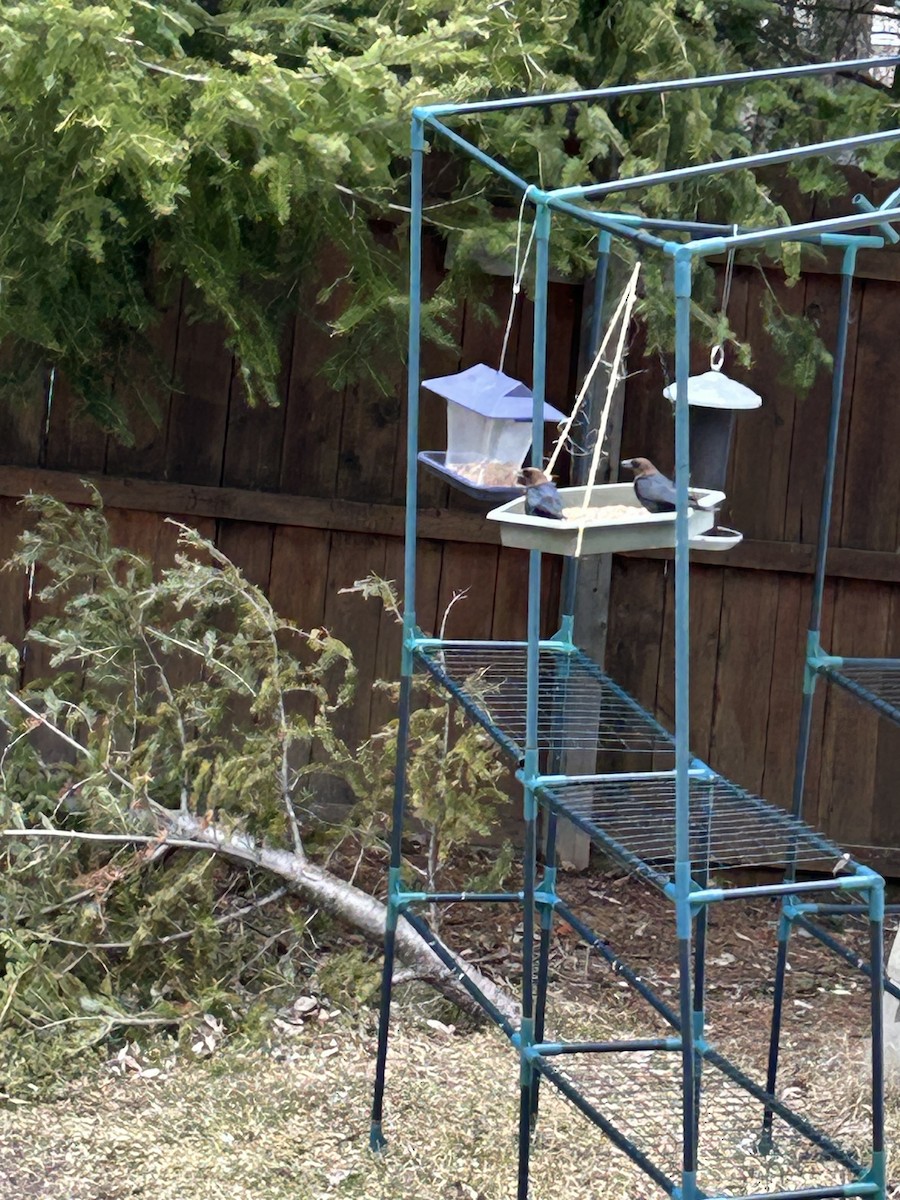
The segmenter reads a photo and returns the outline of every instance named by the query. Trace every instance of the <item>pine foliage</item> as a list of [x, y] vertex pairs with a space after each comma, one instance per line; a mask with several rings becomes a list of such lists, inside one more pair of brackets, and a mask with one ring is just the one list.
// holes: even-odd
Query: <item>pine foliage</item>
[[[21, 689], [19, 650], [0, 641], [0, 872], [4, 879], [0, 944], [0, 1095], [25, 1095], [146, 1032], [180, 1033], [190, 1045], [204, 1014], [233, 1027], [246, 1025], [316, 967], [304, 931], [312, 916], [299, 900], [267, 906], [276, 886], [263, 871], [209, 852], [216, 846], [183, 848], [167, 833], [182, 813], [191, 826], [283, 852], [298, 867], [333, 863], [331, 880], [339, 888], [342, 838], [354, 856], [383, 844], [396, 751], [396, 721], [355, 747], [335, 732], [335, 714], [353, 700], [357, 674], [347, 646], [323, 628], [304, 631], [276, 614], [265, 595], [204, 537], [183, 526], [175, 565], [159, 571], [144, 557], [114, 546], [99, 502], [73, 510], [48, 497], [27, 499], [35, 520], [9, 567], [37, 571], [39, 600], [50, 612], [29, 632], [29, 652], [40, 646], [48, 674]], [[465, 729], [449, 745], [442, 733], [451, 720], [446, 701], [417, 712], [411, 753], [412, 809], [444, 853], [489, 827], [500, 801], [501, 763], [487, 736]], [[323, 774], [346, 778], [353, 802], [342, 825], [324, 826], [314, 800]]]
[[[406, 300], [402, 252], [409, 117], [413, 104], [708, 73], [852, 51], [859, 22], [828, 20], [816, 4], [780, 4], [758, 0], [529, 0], [486, 4], [481, 0], [346, 0], [19, 0], [0, 9], [0, 342], [6, 343], [6, 394], [21, 396], [25, 379], [49, 365], [61, 368], [96, 419], [113, 426], [135, 401], [136, 379], [127, 362], [152, 332], [167, 294], [186, 275], [194, 314], [222, 322], [250, 399], [278, 401], [278, 333], [301, 288], [329, 289], [336, 281], [322, 262], [339, 262], [349, 284], [334, 321], [334, 378], [365, 372], [378, 377], [402, 355]], [[842, 79], [635, 99], [610, 106], [520, 112], [461, 122], [461, 129], [540, 184], [572, 184], [877, 128], [893, 121], [893, 93], [882, 85]], [[508, 253], [514, 240], [514, 199], [476, 163], [431, 158], [428, 223], [437, 236], [455, 241], [454, 272], [426, 309], [426, 332], [440, 338], [444, 306], [477, 282], [474, 250]], [[766, 187], [743, 173], [647, 192], [640, 202], [651, 213], [768, 224], [783, 217]], [[554, 250], [557, 268], [578, 279], [590, 265], [587, 234], [563, 223]], [[666, 345], [670, 331], [661, 282], [651, 273], [645, 310], [657, 345]], [[840, 185], [835, 166], [814, 159], [794, 172], [801, 189], [826, 192]], [[859, 163], [881, 175], [896, 172], [896, 153], [884, 149], [860, 155]]]

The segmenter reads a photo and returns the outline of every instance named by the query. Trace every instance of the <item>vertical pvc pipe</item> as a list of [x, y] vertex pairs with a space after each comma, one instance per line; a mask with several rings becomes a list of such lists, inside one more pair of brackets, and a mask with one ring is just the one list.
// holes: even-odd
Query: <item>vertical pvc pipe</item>
[[[856, 245], [849, 245], [844, 250], [836, 343], [835, 347], [829, 424], [826, 447], [826, 457], [807, 641], [807, 656], [796, 753], [791, 812], [797, 819], [802, 816], [815, 687], [817, 676], [809, 659], [820, 651], [820, 634], [841, 412], [843, 394], [853, 281], [857, 251]], [[779, 926], [766, 1090], [774, 1095], [777, 1082], [789, 935], [792, 922], [783, 914]], [[773, 1114], [770, 1109], [765, 1110], [760, 1152], [768, 1152], [772, 1147], [771, 1133]], [[788, 882], [796, 878], [796, 846], [788, 847], [785, 878]]]
[[857, 247], [852, 245], [845, 248], [843, 259], [837, 341], [835, 351], [831, 410], [826, 452], [826, 465], [822, 496], [810, 621], [810, 630], [818, 632], [820, 628], [827, 553], [832, 509], [842, 399], [843, 393], [853, 280], [855, 270]]
[[[522, 1016], [520, 1030], [520, 1102], [518, 1179], [517, 1200], [528, 1200], [533, 1066], [526, 1052], [534, 1042], [534, 934], [537, 800], [533, 782], [539, 770], [538, 738], [541, 601], [541, 553], [529, 551], [527, 650], [526, 737], [524, 768], [524, 807], [525, 829], [523, 864]], [[534, 312], [533, 363], [532, 464], [540, 468], [543, 460], [543, 410], [545, 395], [549, 269], [550, 212], [545, 202], [538, 200], [536, 204], [535, 227], [536, 265]]]
[[[704, 1037], [705, 1031], [705, 1001], [707, 934], [709, 905], [702, 905], [695, 919], [694, 944], [693, 1011], [692, 1020], [694, 1040]], [[714, 789], [710, 782], [705, 798], [706, 812], [701, 844], [696, 855], [701, 860], [693, 876], [703, 889], [710, 884], [711, 826], [714, 807]], [[699, 1123], [703, 1066], [702, 1056], [696, 1055], [694, 1061], [694, 1104], [695, 1138], [699, 1144]]]
[[[553, 905], [545, 902], [541, 907], [540, 935], [535, 1005], [534, 1043], [541, 1043], [544, 1039], [549, 968], [549, 955], [553, 916]], [[556, 870], [556, 859], [557, 817], [555, 812], [545, 810], [547, 818], [546, 841], [544, 855], [544, 890], [555, 892]], [[540, 1071], [534, 1070], [532, 1079], [530, 1109], [532, 1130], [536, 1124], [539, 1106]]]
[[415, 627], [416, 581], [417, 485], [417, 458], [419, 434], [419, 414], [421, 331], [422, 220], [423, 206], [423, 164], [425, 145], [424, 124], [417, 114], [413, 116], [411, 142], [411, 205], [409, 243], [409, 261], [410, 265], [407, 382], [407, 464], [404, 565], [404, 631], [408, 636]]
[[[767, 1067], [766, 1092], [775, 1095], [780, 1048], [780, 1034], [782, 1022], [788, 947], [791, 923], [783, 911], [779, 921], [776, 967], [769, 1049]], [[772, 1132], [774, 1114], [772, 1108], [766, 1107], [763, 1116], [763, 1125], [758, 1149], [761, 1154], [769, 1154], [774, 1147]]]
[[[823, 485], [807, 642], [807, 666], [804, 678], [804, 691], [799, 728], [792, 801], [792, 813], [798, 817], [802, 814], [816, 674], [809, 664], [809, 658], [820, 651], [820, 633], [832, 508], [849, 326], [851, 297], [857, 250], [855, 244], [845, 248], [843, 260], [837, 336], [835, 349], [830, 418], [826, 448], [826, 463]], [[794, 878], [794, 863], [789, 862], [789, 878]]]
[[873, 1181], [879, 1184], [882, 1190], [877, 1200], [884, 1200], [886, 1189], [886, 1167], [884, 1137], [884, 1020], [883, 1000], [884, 990], [884, 956], [883, 925], [885, 901], [883, 881], [879, 880], [878, 885], [870, 892], [869, 903], [871, 978], [872, 1073], [871, 1086], [872, 1116], [872, 1139], [873, 1155], [870, 1175]]
[[391, 847], [376, 1067], [370, 1130], [370, 1148], [375, 1152], [386, 1145], [382, 1127], [387, 1052], [388, 1048], [397, 916], [396, 896], [399, 891], [411, 698], [412, 655], [409, 643], [415, 628], [415, 595], [418, 423], [421, 317], [421, 258], [423, 187], [424, 125], [417, 115], [412, 121], [411, 187], [411, 208], [409, 242], [410, 278], [409, 288], [407, 462], [404, 574], [404, 618], [396, 760], [392, 814]]
[[692, 917], [689, 897], [691, 888], [690, 819], [690, 769], [689, 544], [688, 517], [689, 510], [690, 446], [689, 413], [687, 389], [690, 370], [690, 314], [692, 283], [692, 257], [689, 250], [679, 249], [675, 254], [675, 294], [676, 316], [675, 346], [676, 386], [675, 437], [676, 532], [675, 561], [675, 720], [676, 814], [676, 915], [679, 946], [680, 1012], [682, 1039], [682, 1097], [683, 1117], [682, 1200], [693, 1200], [696, 1195], [697, 1137], [695, 1078], [696, 1069], [692, 1015], [693, 997], [691, 962]]

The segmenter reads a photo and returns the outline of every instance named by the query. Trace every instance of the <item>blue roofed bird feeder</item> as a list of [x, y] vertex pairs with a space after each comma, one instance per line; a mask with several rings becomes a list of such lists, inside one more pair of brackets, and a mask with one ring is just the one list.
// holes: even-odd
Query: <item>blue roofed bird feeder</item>
[[[518, 473], [524, 463], [532, 441], [532, 391], [524, 383], [484, 364], [478, 364], [459, 373], [423, 381], [422, 386], [447, 401], [447, 448], [445, 452], [421, 451], [417, 458], [425, 468], [474, 499], [496, 504], [520, 496], [524, 490], [517, 483]], [[564, 414], [545, 402], [544, 421], [556, 423], [565, 419]]]

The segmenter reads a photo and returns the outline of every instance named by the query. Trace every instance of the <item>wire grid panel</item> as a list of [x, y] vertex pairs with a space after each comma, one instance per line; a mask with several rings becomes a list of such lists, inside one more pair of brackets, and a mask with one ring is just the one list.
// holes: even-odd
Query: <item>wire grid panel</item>
[[882, 715], [900, 725], [900, 658], [893, 664], [883, 661], [875, 665], [860, 665], [845, 664], [839, 668], [826, 667], [819, 669], [822, 675], [843, 688], [860, 701], [870, 705]]
[[[704, 1063], [700, 1074], [698, 1138], [698, 1184], [704, 1194], [716, 1196], [739, 1196], [751, 1193], [840, 1185], [852, 1181], [857, 1173], [778, 1116], [773, 1121], [773, 1149], [762, 1155], [759, 1148], [764, 1112], [764, 1103], [728, 1078], [715, 1065]], [[554, 1058], [547, 1065], [566, 1080], [601, 1114], [674, 1181], [680, 1180], [682, 1153], [682, 1081], [680, 1053], [668, 1051], [630, 1051]], [[844, 1158], [855, 1161], [858, 1155], [847, 1149]]]
[[[674, 738], [646, 711], [582, 653], [562, 646], [558, 649], [541, 648], [539, 655], [538, 700], [538, 750], [558, 754], [566, 751], [633, 752], [644, 754], [673, 754]], [[418, 648], [415, 656], [434, 678], [461, 702], [466, 709], [518, 762], [524, 757], [526, 741], [527, 647], [523, 644], [445, 644], [440, 647]]]
[[[790, 860], [806, 869], [830, 873], [842, 859], [842, 852], [836, 845], [782, 809], [764, 801], [722, 777], [711, 780], [690, 779], [690, 859], [694, 873], [718, 872], [751, 867], [785, 866]], [[628, 869], [663, 880], [674, 872], [676, 835], [676, 797], [674, 776], [668, 774], [651, 778], [567, 783], [544, 789], [548, 801], [559, 813], [575, 818], [603, 849], [617, 857]]]

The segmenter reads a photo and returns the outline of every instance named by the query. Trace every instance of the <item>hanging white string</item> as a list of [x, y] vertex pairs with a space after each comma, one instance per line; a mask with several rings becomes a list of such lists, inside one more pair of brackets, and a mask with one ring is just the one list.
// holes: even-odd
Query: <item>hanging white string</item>
[[571, 414], [562, 426], [561, 431], [545, 469], [545, 473], [550, 476], [561, 452], [568, 438], [576, 418], [584, 402], [597, 371], [602, 361], [627, 302], [630, 290], [640, 271], [641, 264], [639, 259], [634, 268], [631, 279], [623, 292], [613, 315], [608, 323], [600, 346], [586, 375], [575, 401]]
[[621, 369], [625, 354], [625, 347], [634, 307], [637, 297], [637, 285], [640, 268], [640, 260], [635, 265], [625, 293], [625, 302], [614, 359], [610, 368], [606, 395], [600, 420], [589, 473], [579, 518], [581, 522], [578, 532], [575, 551], [575, 558], [581, 557], [586, 515], [590, 504], [592, 492], [595, 485], [614, 394], [621, 377]]
[[[724, 277], [722, 302], [720, 308], [720, 315], [726, 317], [732, 287], [735, 255], [735, 249], [732, 245], [727, 252]], [[724, 364], [724, 347], [718, 343], [711, 347], [710, 356], [710, 369], [717, 372], [721, 371]], [[736, 223], [733, 227], [733, 236], [737, 235], [739, 227]]]
[[521, 255], [521, 246], [525, 207], [530, 191], [536, 186], [530, 183], [523, 193], [519, 211], [517, 227], [515, 259], [511, 300], [501, 351], [498, 371], [503, 371], [518, 298], [535, 236], [535, 226], [532, 224], [524, 255]]

